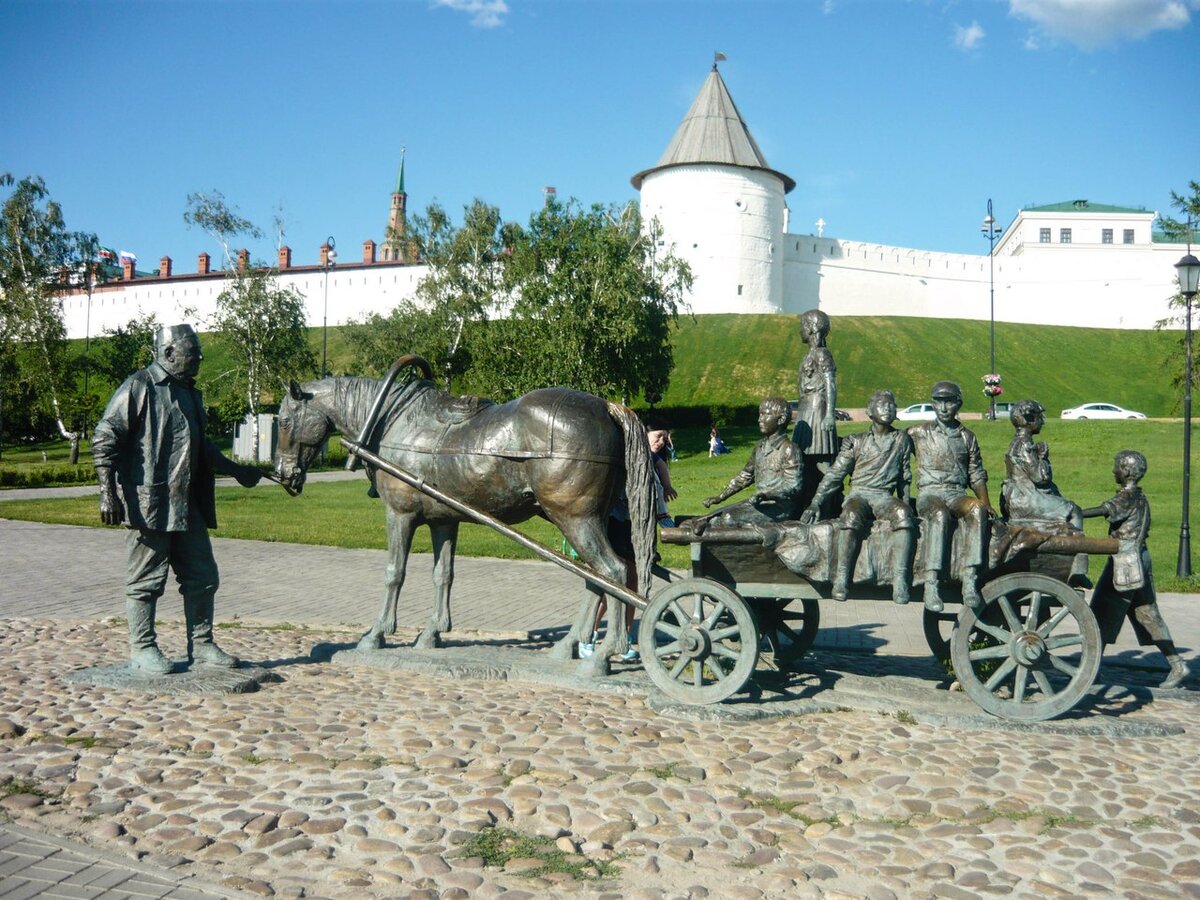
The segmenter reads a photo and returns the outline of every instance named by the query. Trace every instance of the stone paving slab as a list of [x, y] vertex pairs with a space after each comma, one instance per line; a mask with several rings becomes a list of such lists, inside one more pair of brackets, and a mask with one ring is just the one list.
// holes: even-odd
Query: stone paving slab
[[215, 898], [242, 898], [250, 895], [209, 884], [191, 874], [175, 874], [165, 869], [129, 860], [121, 860], [114, 853], [99, 852], [84, 844], [43, 833], [10, 822], [0, 824], [0, 897], [4, 900], [22, 900], [26, 898], [49, 898], [111, 900], [122, 898], [161, 898], [165, 900], [211, 900]]

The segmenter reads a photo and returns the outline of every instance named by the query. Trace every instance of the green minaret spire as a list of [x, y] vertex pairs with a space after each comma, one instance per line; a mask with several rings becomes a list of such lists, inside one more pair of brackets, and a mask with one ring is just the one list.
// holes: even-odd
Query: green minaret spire
[[404, 180], [404, 161], [406, 148], [402, 147], [401, 152], [401, 160], [396, 187], [394, 193], [402, 194], [405, 193]]

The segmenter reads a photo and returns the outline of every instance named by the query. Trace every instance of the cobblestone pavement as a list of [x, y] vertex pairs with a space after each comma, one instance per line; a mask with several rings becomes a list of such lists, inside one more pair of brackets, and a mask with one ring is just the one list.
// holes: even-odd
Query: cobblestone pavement
[[[1196, 754], [1195, 692], [1129, 695], [1112, 714], [1124, 723], [1184, 729], [1169, 738], [1066, 734], [1034, 729], [936, 726], [910, 714], [844, 710], [750, 723], [683, 721], [659, 716], [639, 697], [311, 663], [309, 653], [319, 642], [344, 643], [374, 617], [381, 592], [383, 553], [216, 540], [223, 585], [217, 601], [222, 646], [270, 668], [275, 678], [251, 695], [146, 694], [67, 682], [69, 672], [122, 659], [121, 531], [0, 522], [0, 817], [0, 900], [24, 897], [229, 896], [429, 897], [508, 896], [755, 897], [1200, 896], [1200, 757]], [[577, 580], [547, 564], [463, 559], [456, 568], [457, 625], [496, 640], [565, 627], [580, 594]], [[929, 666], [918, 610], [882, 604], [825, 604], [817, 655], [874, 648], [882, 665]], [[431, 606], [427, 558], [412, 561], [400, 623], [409, 630], [422, 624]], [[1194, 648], [1199, 619], [1189, 598], [1170, 595], [1162, 604], [1182, 647]], [[159, 604], [163, 649], [178, 657], [184, 649], [177, 598]], [[495, 828], [535, 837], [494, 858], [479, 837], [503, 834]], [[1115, 647], [1105, 662], [1160, 664], [1130, 644]], [[1145, 684], [1152, 674], [1116, 669]]]

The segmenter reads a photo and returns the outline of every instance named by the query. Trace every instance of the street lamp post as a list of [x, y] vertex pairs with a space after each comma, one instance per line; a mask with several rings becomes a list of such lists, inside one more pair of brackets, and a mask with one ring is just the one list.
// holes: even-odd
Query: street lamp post
[[[989, 296], [990, 346], [990, 373], [996, 373], [995, 338], [994, 277], [994, 243], [1003, 231], [996, 225], [993, 213], [993, 202], [990, 197], [987, 202], [987, 213], [980, 227], [982, 233], [989, 243]], [[995, 393], [989, 395], [990, 405], [989, 418], [994, 421], [996, 417], [996, 408]]]
[[324, 246], [325, 254], [322, 262], [324, 269], [325, 277], [323, 315], [322, 355], [321, 378], [328, 377], [327, 360], [327, 319], [329, 271], [336, 263], [337, 254], [335, 248], [336, 244], [333, 236], [329, 236]]
[[1193, 347], [1192, 336], [1192, 302], [1197, 292], [1200, 279], [1200, 260], [1191, 254], [1190, 221], [1188, 252], [1176, 265], [1181, 293], [1185, 299], [1186, 310], [1184, 411], [1183, 473], [1182, 492], [1182, 511], [1177, 570], [1178, 577], [1189, 577], [1192, 573], [1191, 564], [1189, 510], [1190, 502], [1190, 462]]

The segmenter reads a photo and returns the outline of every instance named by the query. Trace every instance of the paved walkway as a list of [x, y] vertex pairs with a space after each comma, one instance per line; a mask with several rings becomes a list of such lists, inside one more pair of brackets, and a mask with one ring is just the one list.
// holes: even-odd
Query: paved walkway
[[[218, 620], [251, 623], [338, 626], [361, 631], [378, 613], [386, 558], [385, 552], [219, 539], [213, 539], [223, 581], [217, 604]], [[0, 618], [91, 620], [122, 615], [124, 530], [47, 525], [0, 519]], [[227, 889], [201, 885], [71, 842], [0, 823], [0, 900], [45, 896], [77, 898], [237, 896]], [[462, 558], [457, 561], [454, 592], [457, 629], [502, 633], [566, 629], [583, 593], [579, 579], [547, 562]], [[897, 607], [889, 603], [821, 603], [822, 623], [817, 648], [878, 649], [897, 655], [928, 655], [919, 605]], [[420, 628], [432, 613], [431, 556], [418, 554], [411, 561], [398, 621], [402, 628]], [[1180, 647], [1196, 668], [1194, 651], [1200, 644], [1200, 597], [1168, 593], [1159, 599]], [[1127, 629], [1120, 642], [1109, 649], [1105, 661], [1161, 667], [1161, 657], [1137, 647]], [[183, 619], [179, 602], [170, 596], [160, 605], [158, 617], [172, 623]], [[0, 517], [3, 500], [47, 495], [43, 490], [0, 492]], [[183, 639], [179, 629], [166, 626], [162, 636], [165, 650]], [[58, 496], [94, 493], [94, 488], [55, 489]]]

